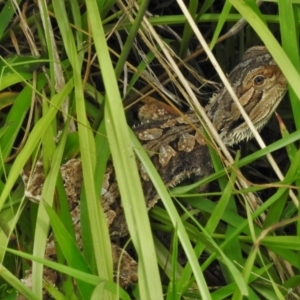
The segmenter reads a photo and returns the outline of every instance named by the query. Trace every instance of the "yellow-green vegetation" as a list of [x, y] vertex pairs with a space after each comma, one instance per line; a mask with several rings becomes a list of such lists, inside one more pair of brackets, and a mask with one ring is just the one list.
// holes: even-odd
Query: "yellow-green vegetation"
[[[258, 5], [254, 0], [202, 1], [83, 1], [39, 0], [33, 1], [9, 0], [0, 2], [0, 122], [0, 173], [0, 299], [15, 299], [19, 293], [27, 299], [42, 299], [43, 289], [47, 289], [53, 299], [141, 299], [145, 300], [174, 299], [284, 299], [300, 299], [300, 260], [300, 221], [298, 217], [300, 154], [299, 150], [300, 124], [299, 1], [260, 1]], [[239, 145], [233, 153], [234, 163], [230, 165], [216, 151], [210, 151], [216, 172], [208, 177], [167, 190], [144, 150], [136, 139], [130, 128], [136, 121], [136, 106], [150, 96], [186, 110], [186, 104], [193, 106], [193, 96], [204, 106], [216, 88], [216, 71], [203, 51], [201, 34], [225, 73], [231, 70], [248, 47], [263, 44], [267, 47], [289, 82], [289, 92], [277, 110], [281, 118], [273, 118], [263, 131], [262, 136], [268, 146], [262, 149], [253, 141]], [[103, 177], [108, 159], [113, 161], [130, 235], [127, 246], [138, 262], [138, 284], [124, 290], [114, 282], [110, 239], [104, 213], [99, 200]], [[81, 223], [84, 251], [80, 250], [76, 242], [59, 167], [73, 156], [82, 160], [83, 175]], [[39, 158], [43, 161], [46, 180], [43, 186], [40, 204], [33, 203], [24, 197], [24, 184], [20, 175], [23, 169], [30, 169]], [[143, 163], [162, 199], [149, 213], [146, 208], [135, 157]], [[43, 265], [68, 275], [59, 291], [43, 282]], [[44, 259], [45, 246], [50, 230], [54, 232], [57, 248], [57, 263]], [[32, 265], [32, 289], [27, 288], [20, 280]], [[199, 188], [209, 183], [213, 186], [209, 192], [199, 192]], [[247, 179], [244, 186], [237, 184], [242, 175]], [[250, 206], [255, 197], [260, 205]], [[276, 162], [269, 162], [271, 153]]]

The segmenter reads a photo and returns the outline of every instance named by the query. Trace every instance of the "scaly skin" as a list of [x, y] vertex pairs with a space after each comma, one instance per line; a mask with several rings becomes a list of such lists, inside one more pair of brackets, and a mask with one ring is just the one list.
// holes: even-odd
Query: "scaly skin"
[[[202, 136], [199, 120], [194, 112], [187, 112], [182, 116], [174, 115], [165, 109], [152, 104], [146, 104], [140, 110], [139, 116], [143, 124], [133, 129], [134, 132], [147, 152], [166, 186], [171, 187], [188, 178], [202, 178], [211, 174], [213, 170], [208, 149]], [[229, 75], [229, 80], [240, 102], [256, 128], [260, 130], [268, 121], [286, 92], [287, 86], [287, 81], [265, 47], [261, 46], [251, 47], [246, 51], [241, 61]], [[250, 139], [252, 135], [240, 112], [225, 88], [223, 88], [212, 98], [206, 108], [207, 114], [225, 144], [232, 145], [244, 140]], [[102, 188], [101, 203], [107, 218], [108, 225], [110, 229], [111, 236], [124, 236], [128, 234], [126, 222], [114, 173], [113, 166], [109, 165], [106, 172]], [[61, 167], [62, 175], [64, 179], [66, 192], [70, 202], [71, 214], [77, 229], [79, 223], [79, 196], [82, 178], [80, 161], [73, 159]], [[159, 198], [154, 187], [148, 177], [141, 164], [139, 168], [144, 192], [148, 208], [153, 207]], [[136, 264], [126, 253], [128, 263], [122, 262], [120, 279], [123, 286], [131, 285], [137, 280], [136, 271]], [[28, 182], [25, 194], [38, 202], [44, 178], [33, 174], [33, 180]], [[43, 176], [42, 168], [39, 164], [34, 173], [39, 171], [41, 176]], [[81, 245], [80, 225], [78, 231], [78, 244]], [[116, 246], [112, 244], [115, 253], [122, 251]], [[51, 238], [48, 244], [48, 251], [53, 250], [50, 245]], [[114, 259], [116, 264], [119, 259], [118, 254]]]

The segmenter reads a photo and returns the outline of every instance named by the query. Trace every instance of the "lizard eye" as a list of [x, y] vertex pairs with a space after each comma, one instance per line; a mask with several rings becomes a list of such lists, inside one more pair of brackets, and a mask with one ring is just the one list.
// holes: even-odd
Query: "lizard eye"
[[256, 76], [253, 80], [253, 81], [256, 86], [262, 86], [260, 85], [264, 84], [265, 80], [265, 77], [261, 75]]

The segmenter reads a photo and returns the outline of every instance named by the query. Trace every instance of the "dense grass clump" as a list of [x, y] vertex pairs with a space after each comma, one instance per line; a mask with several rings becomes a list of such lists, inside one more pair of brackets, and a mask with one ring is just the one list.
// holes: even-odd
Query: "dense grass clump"
[[[0, 37], [1, 41], [0, 114], [1, 179], [0, 184], [0, 299], [16, 299], [18, 293], [28, 299], [42, 299], [44, 289], [55, 299], [287, 299], [299, 299], [299, 253], [300, 247], [298, 211], [300, 118], [299, 37], [299, 4], [295, 1], [275, 1], [257, 4], [253, 1], [190, 1], [187, 8], [182, 1], [71, 1], [16, 1], [0, 2]], [[289, 81], [289, 92], [278, 109], [278, 116], [273, 118], [261, 134], [267, 146], [252, 141], [231, 149], [232, 159], [219, 151], [210, 150], [216, 173], [197, 182], [187, 182], [170, 190], [166, 189], [145, 151], [137, 141], [129, 126], [135, 124], [138, 105], [152, 98], [176, 106], [181, 110], [206, 104], [218, 87], [215, 66], [207, 58], [207, 43], [226, 74], [234, 67], [247, 47], [265, 44]], [[109, 233], [99, 196], [108, 159], [113, 161], [130, 235], [118, 242], [138, 261], [138, 284], [123, 289], [115, 282]], [[81, 229], [83, 248], [77, 244], [59, 169], [61, 165], [73, 157], [82, 159], [83, 183], [81, 194]], [[38, 160], [43, 161], [45, 178], [39, 204], [30, 202], [24, 195], [24, 185], [20, 173], [29, 174]], [[135, 158], [141, 161], [158, 190], [162, 200], [148, 213], [144, 200]], [[66, 275], [59, 291], [43, 279], [43, 265]], [[43, 259], [49, 231], [53, 233], [57, 248], [57, 262]], [[26, 276], [25, 271], [32, 268], [32, 290], [19, 280]], [[209, 191], [198, 188], [208, 184], [212, 187]], [[209, 124], [203, 124], [207, 130], [209, 139]]]

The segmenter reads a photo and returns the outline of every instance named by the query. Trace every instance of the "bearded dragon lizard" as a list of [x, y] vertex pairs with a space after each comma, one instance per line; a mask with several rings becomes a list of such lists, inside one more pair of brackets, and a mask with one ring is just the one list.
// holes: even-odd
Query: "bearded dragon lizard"
[[[147, 152], [166, 186], [171, 187], [176, 185], [188, 178], [197, 177], [204, 177], [212, 173], [213, 169], [210, 159], [208, 148], [202, 136], [199, 119], [195, 112], [189, 111], [180, 116], [172, 113], [163, 108], [153, 104], [146, 104], [139, 110], [139, 115], [142, 125], [132, 129]], [[229, 80], [240, 102], [256, 128], [260, 130], [268, 121], [283, 97], [287, 89], [287, 81], [266, 48], [262, 46], [256, 46], [247, 50], [243, 56], [241, 61], [232, 71], [229, 75]], [[251, 138], [252, 134], [236, 105], [224, 87], [211, 99], [205, 110], [209, 118], [225, 144], [229, 146]], [[128, 234], [126, 222], [114, 173], [113, 166], [108, 165], [102, 188], [101, 202], [106, 215], [108, 224], [112, 238], [116, 236], [124, 236]], [[65, 183], [66, 192], [71, 202], [78, 201], [82, 178], [80, 160], [72, 159], [62, 166], [61, 170]], [[26, 179], [26, 187], [25, 194], [28, 198], [35, 199], [39, 197], [44, 179], [40, 163], [38, 169], [31, 177]], [[159, 198], [156, 191], [142, 165], [139, 165], [141, 179], [148, 208], [153, 207]], [[136, 274], [120, 280], [123, 286], [133, 283], [137, 279]], [[79, 202], [71, 213], [78, 216]], [[130, 260], [131, 268], [136, 270], [136, 265]], [[112, 246], [116, 253], [116, 246]], [[74, 204], [69, 206], [74, 208]]]

